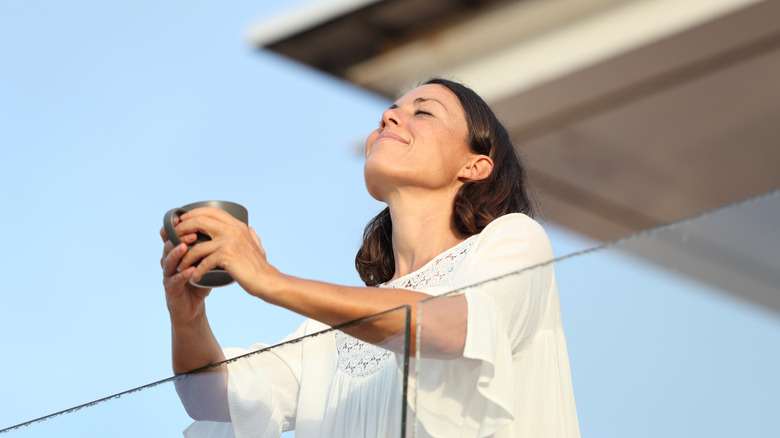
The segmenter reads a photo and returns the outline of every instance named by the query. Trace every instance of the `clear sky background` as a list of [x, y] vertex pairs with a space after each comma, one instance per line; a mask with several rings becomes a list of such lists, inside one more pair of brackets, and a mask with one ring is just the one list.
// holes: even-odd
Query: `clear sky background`
[[[250, 25], [307, 1], [266, 2], [36, 1], [7, 0], [0, 2], [0, 180], [3, 283], [0, 310], [0, 429], [170, 376], [170, 332], [159, 267], [161, 218], [167, 209], [200, 200], [223, 199], [244, 204], [272, 263], [284, 272], [308, 278], [353, 285], [361, 284], [352, 264], [364, 224], [383, 207], [364, 191], [360, 147], [390, 101], [250, 46], [245, 35]], [[737, 423], [760, 432], [780, 429], [772, 414], [777, 407], [780, 324], [776, 315], [736, 301], [695, 282], [645, 264], [613, 249], [563, 261], [557, 269], [583, 436], [732, 436]], [[188, 425], [169, 384], [67, 416], [13, 432], [8, 436], [103, 436], [101, 427], [146, 423], [148, 436], [171, 436]], [[296, 328], [303, 318], [248, 296], [235, 285], [215, 290], [207, 302], [211, 324], [223, 346], [247, 346], [259, 341], [275, 342]], [[557, 256], [597, 244], [546, 223]], [[128, 436], [140, 436], [137, 430], [121, 426]], [[160, 418], [149, 417], [159, 404]], [[705, 426], [697, 419], [716, 417]]]

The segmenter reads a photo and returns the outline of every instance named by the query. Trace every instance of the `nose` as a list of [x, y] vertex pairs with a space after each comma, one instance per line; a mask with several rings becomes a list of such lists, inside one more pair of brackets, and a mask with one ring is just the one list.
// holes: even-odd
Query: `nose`
[[400, 125], [400, 119], [394, 108], [390, 108], [383, 112], [380, 127], [383, 128], [389, 124], [397, 126]]

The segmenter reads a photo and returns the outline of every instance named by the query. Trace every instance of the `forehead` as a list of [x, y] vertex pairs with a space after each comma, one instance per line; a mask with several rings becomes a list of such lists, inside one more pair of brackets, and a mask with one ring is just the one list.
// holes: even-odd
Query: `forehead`
[[414, 88], [398, 100], [395, 105], [399, 107], [408, 104], [413, 104], [428, 101], [439, 102], [448, 112], [455, 113], [462, 113], [463, 110], [457, 97], [454, 93], [444, 86], [439, 84], [427, 84]]

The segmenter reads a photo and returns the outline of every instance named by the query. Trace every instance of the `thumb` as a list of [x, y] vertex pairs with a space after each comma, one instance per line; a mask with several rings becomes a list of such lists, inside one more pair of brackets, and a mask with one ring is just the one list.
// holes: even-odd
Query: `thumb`
[[266, 256], [265, 252], [262, 246], [260, 238], [252, 227], [249, 227], [250, 235], [251, 233], [252, 238], [263, 256], [264, 257]]

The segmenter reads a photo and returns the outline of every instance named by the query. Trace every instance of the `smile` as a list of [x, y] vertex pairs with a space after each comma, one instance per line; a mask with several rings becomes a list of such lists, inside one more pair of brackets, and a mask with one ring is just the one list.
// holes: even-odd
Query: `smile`
[[408, 144], [408, 141], [405, 140], [401, 137], [397, 135], [390, 132], [384, 132], [379, 135], [375, 141], [376, 142], [382, 140], [392, 140], [404, 143], [404, 144]]

